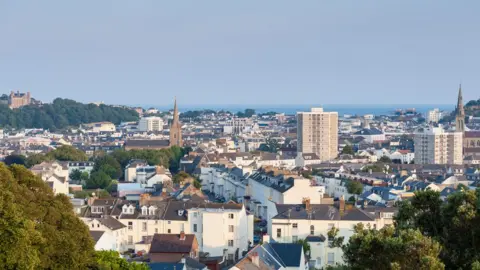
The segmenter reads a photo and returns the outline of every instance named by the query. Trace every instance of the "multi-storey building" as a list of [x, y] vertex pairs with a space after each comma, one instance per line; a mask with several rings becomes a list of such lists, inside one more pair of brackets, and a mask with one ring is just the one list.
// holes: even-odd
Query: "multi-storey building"
[[300, 153], [316, 153], [321, 160], [330, 160], [336, 158], [338, 154], [338, 112], [324, 112], [322, 108], [312, 108], [310, 112], [299, 112], [297, 115], [297, 151]]
[[354, 234], [354, 226], [361, 223], [365, 226], [376, 229], [380, 229], [386, 225], [392, 224], [395, 208], [356, 208], [351, 205], [346, 205], [342, 197], [337, 205], [327, 204], [311, 204], [307, 200], [304, 205], [294, 204], [277, 204], [276, 209], [277, 213], [272, 219], [271, 225], [272, 237], [276, 242], [283, 243], [294, 243], [302, 238], [309, 242], [311, 248], [309, 264], [311, 268], [320, 269], [328, 265], [343, 264], [342, 258], [343, 252], [340, 248], [329, 246], [329, 240], [328, 232], [334, 228], [338, 229], [337, 237], [344, 237], [344, 243], [348, 242], [349, 238]]
[[138, 126], [138, 130], [141, 131], [145, 132], [158, 131], [162, 131], [163, 129], [164, 122], [163, 122], [162, 118], [158, 117], [142, 117], [139, 121]]
[[429, 111], [427, 117], [427, 121], [430, 123], [438, 123], [443, 116], [441, 111], [437, 108], [434, 109]]
[[157, 201], [153, 200], [141, 201], [139, 206], [130, 202], [117, 199], [94, 199], [80, 217], [93, 230], [105, 230], [103, 226], [91, 225], [94, 219], [102, 221], [102, 217], [117, 221], [125, 226], [125, 232], [119, 235], [117, 250], [133, 249], [138, 250], [149, 250], [148, 244], [154, 234], [179, 234], [183, 232], [187, 234], [195, 234], [201, 252], [207, 252], [212, 256], [223, 256], [227, 259], [237, 259], [243, 252], [248, 250], [249, 243], [253, 243], [253, 215], [248, 215], [245, 208], [242, 204], [228, 203], [223, 204], [217, 203], [209, 203], [202, 201]]
[[445, 131], [442, 126], [438, 127], [433, 127], [419, 128], [414, 135], [415, 155], [414, 160], [415, 164], [463, 164], [463, 132], [453, 132]]

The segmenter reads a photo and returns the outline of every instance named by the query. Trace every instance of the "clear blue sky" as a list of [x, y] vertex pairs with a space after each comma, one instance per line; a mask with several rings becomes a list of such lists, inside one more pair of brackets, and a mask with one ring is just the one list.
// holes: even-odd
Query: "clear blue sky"
[[453, 104], [456, 100], [458, 84], [462, 82], [465, 100], [480, 98], [480, 1], [423, 0], [379, 1], [357, 0], [328, 1], [314, 0], [296, 1], [266, 0], [218, 1], [198, 0], [106, 1], [90, 0], [76, 1], [0, 0], [0, 91], [5, 93], [12, 89], [31, 91], [34, 97], [47, 101], [59, 96], [87, 102], [92, 101], [127, 104], [171, 104], [175, 95], [181, 104], [435, 104]]

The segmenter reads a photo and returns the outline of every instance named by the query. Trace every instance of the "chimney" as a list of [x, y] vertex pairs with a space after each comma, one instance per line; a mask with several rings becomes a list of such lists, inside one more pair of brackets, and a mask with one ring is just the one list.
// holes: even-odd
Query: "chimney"
[[252, 262], [255, 266], [260, 267], [259, 256], [257, 252], [251, 252], [249, 255], [250, 258]]
[[345, 200], [343, 195], [342, 195], [339, 201], [339, 206], [340, 214], [342, 215], [344, 213], [345, 209]]
[[186, 238], [184, 231], [181, 231], [180, 233], [179, 240], [184, 241]]
[[92, 206], [94, 202], [97, 198], [95, 194], [96, 193], [92, 193], [92, 196], [88, 198], [87, 202], [88, 206]]
[[303, 204], [305, 204], [305, 208], [307, 212], [311, 212], [310, 198], [306, 197], [307, 198], [303, 198]]
[[264, 234], [262, 237], [262, 242], [265, 243], [269, 243], [270, 241], [270, 236], [268, 234]]

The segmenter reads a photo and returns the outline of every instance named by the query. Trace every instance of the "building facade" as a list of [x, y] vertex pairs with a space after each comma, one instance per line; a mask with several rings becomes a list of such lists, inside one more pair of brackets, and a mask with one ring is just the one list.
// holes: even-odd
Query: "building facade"
[[141, 131], [145, 132], [158, 131], [162, 131], [164, 123], [161, 117], [142, 117], [139, 121], [138, 126], [138, 130]]
[[441, 127], [433, 127], [421, 128], [416, 131], [414, 136], [415, 154], [414, 160], [415, 164], [463, 164], [463, 132], [450, 132], [446, 131]]
[[11, 91], [8, 102], [10, 108], [13, 109], [18, 108], [31, 104], [31, 97], [30, 92], [24, 93], [20, 93], [18, 90], [17, 92]]
[[443, 116], [441, 111], [437, 108], [434, 109], [429, 111], [427, 117], [427, 121], [430, 123], [438, 123]]
[[301, 112], [297, 113], [297, 151], [300, 153], [314, 153], [318, 155], [321, 160], [330, 160], [336, 158], [338, 154], [338, 112], [324, 112], [322, 108], [312, 108], [310, 112]]

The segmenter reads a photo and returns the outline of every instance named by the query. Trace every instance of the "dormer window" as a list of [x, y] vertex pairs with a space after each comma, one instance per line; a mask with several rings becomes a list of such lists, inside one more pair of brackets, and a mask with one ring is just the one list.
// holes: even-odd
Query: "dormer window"
[[147, 215], [148, 213], [148, 208], [145, 206], [143, 206], [142, 209], [142, 215]]
[[128, 207], [129, 213], [129, 214], [133, 214], [134, 212], [134, 207], [135, 206], [131, 205]]
[[148, 210], [149, 210], [149, 215], [155, 215], [155, 213], [156, 207], [152, 206], [150, 206]]
[[127, 205], [123, 205], [122, 209], [122, 213], [127, 214], [128, 214], [128, 206]]

